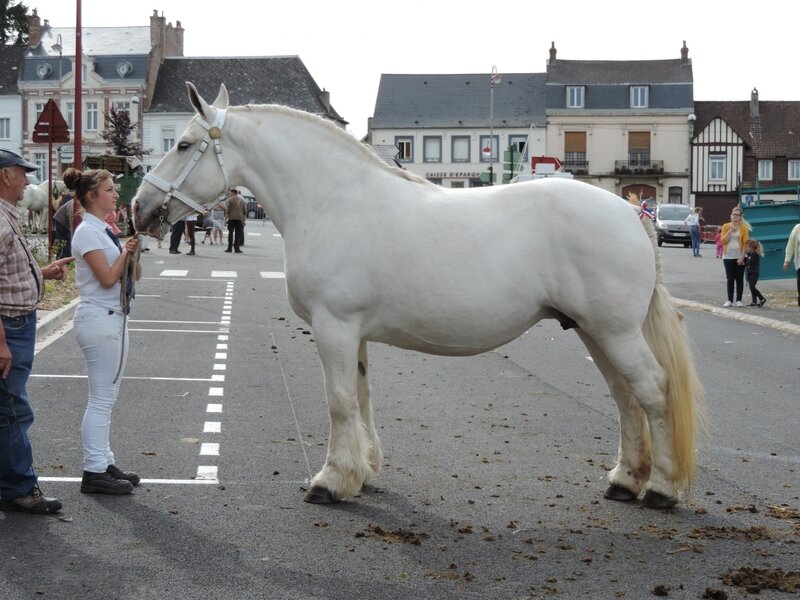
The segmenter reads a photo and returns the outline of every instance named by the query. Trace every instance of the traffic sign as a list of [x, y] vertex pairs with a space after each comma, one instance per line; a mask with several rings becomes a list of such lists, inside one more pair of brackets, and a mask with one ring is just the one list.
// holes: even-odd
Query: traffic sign
[[69, 128], [55, 101], [51, 98], [46, 104], [42, 113], [34, 126], [33, 137], [33, 143], [66, 143], [70, 141]]

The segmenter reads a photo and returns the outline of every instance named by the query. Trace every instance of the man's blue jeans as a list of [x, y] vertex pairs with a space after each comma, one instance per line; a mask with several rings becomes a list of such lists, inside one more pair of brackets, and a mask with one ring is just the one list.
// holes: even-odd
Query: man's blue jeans
[[28, 435], [28, 431], [34, 420], [33, 411], [28, 399], [26, 387], [31, 370], [34, 356], [36, 327], [36, 311], [21, 317], [1, 317], [8, 347], [12, 355], [12, 369], [5, 380], [0, 377], [0, 499], [8, 501], [29, 495], [37, 480], [33, 467], [32, 449]]

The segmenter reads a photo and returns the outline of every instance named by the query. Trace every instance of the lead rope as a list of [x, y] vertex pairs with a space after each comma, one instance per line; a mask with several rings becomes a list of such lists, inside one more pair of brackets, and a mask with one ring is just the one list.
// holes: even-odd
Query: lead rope
[[141, 249], [139, 247], [134, 254], [127, 254], [124, 266], [120, 281], [120, 304], [123, 314], [122, 339], [120, 355], [120, 359], [117, 372], [113, 381], [113, 385], [117, 383], [123, 367], [125, 355], [125, 335], [127, 327], [127, 318], [129, 310], [130, 298], [127, 293], [127, 286], [129, 281], [135, 281], [136, 266], [139, 260]]

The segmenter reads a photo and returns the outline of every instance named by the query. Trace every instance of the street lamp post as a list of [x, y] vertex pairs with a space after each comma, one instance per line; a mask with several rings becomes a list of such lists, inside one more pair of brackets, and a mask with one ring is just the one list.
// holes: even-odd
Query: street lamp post
[[[61, 86], [63, 74], [63, 65], [62, 61], [63, 51], [62, 38], [61, 34], [57, 34], [56, 42], [50, 47], [54, 52], [58, 52], [59, 56], [59, 69], [58, 84], [57, 97], [59, 110], [62, 110]], [[57, 154], [57, 172], [60, 176], [61, 171], [60, 150]]]
[[493, 65], [490, 80], [490, 129], [489, 150], [490, 154], [489, 175], [489, 184], [494, 186], [494, 175], [493, 171], [494, 157], [493, 122], [494, 89], [496, 84], [498, 84], [502, 81], [502, 77], [497, 71], [497, 67]]

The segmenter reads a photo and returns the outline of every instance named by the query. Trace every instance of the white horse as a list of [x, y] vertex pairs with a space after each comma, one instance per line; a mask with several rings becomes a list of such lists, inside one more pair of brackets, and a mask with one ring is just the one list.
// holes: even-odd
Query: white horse
[[483, 353], [515, 339], [542, 318], [555, 318], [566, 328], [575, 328], [603, 375], [619, 408], [621, 431], [617, 466], [609, 473], [608, 499], [632, 501], [644, 490], [643, 504], [657, 508], [672, 507], [691, 482], [694, 470], [695, 429], [703, 399], [683, 324], [660, 280], [658, 249], [630, 204], [607, 191], [575, 181], [551, 179], [504, 186], [449, 190], [387, 165], [353, 137], [321, 118], [277, 105], [229, 107], [225, 86], [211, 106], [187, 83], [195, 115], [173, 148], [148, 175], [133, 200], [136, 229], [156, 235], [163, 220], [173, 222], [190, 211], [208, 207], [231, 185], [247, 186], [259, 199], [284, 239], [286, 284], [292, 309], [311, 326], [323, 367], [331, 424], [325, 465], [314, 477], [304, 500], [318, 504], [350, 499], [382, 465], [381, 445], [374, 425], [368, 378], [367, 341], [374, 341], [428, 353], [456, 356]]
[[[37, 184], [33, 184], [26, 186], [22, 200], [18, 203], [18, 210], [28, 210], [28, 223], [31, 231], [38, 232], [46, 232], [47, 228], [48, 187], [49, 185], [49, 179]], [[66, 192], [66, 187], [62, 180], [55, 180], [53, 188], [53, 194], [54, 198], [59, 196]]]

